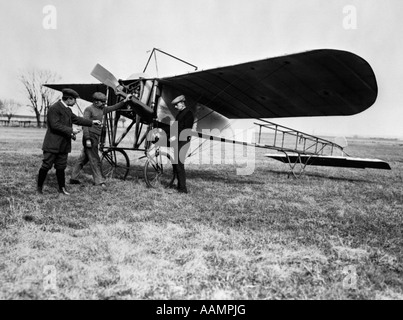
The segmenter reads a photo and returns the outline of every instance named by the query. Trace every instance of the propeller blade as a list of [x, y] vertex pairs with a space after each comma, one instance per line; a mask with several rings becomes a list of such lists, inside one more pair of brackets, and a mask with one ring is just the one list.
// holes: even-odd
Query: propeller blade
[[113, 88], [116, 91], [121, 91], [119, 90], [121, 86], [115, 76], [110, 72], [99, 64], [97, 64], [92, 71], [91, 74], [93, 76], [98, 80], [103, 83], [109, 87]]

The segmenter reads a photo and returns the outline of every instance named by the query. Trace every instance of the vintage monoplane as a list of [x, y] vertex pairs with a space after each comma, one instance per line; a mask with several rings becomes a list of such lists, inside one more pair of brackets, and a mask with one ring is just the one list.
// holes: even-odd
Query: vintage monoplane
[[[155, 147], [156, 134], [152, 134], [161, 122], [168, 124], [175, 118], [176, 111], [170, 103], [177, 95], [185, 94], [187, 106], [191, 108], [195, 116], [194, 136], [199, 138], [276, 151], [265, 156], [281, 161], [289, 165], [292, 173], [296, 176], [302, 173], [307, 165], [359, 168], [391, 169], [388, 163], [378, 159], [368, 159], [352, 157], [343, 152], [345, 145], [298, 131], [272, 122], [266, 119], [293, 117], [338, 116], [354, 115], [363, 111], [373, 105], [377, 97], [378, 88], [375, 75], [370, 65], [362, 58], [350, 52], [330, 49], [315, 50], [197, 72], [197, 67], [157, 49], [153, 49], [143, 73], [121, 81], [98, 63], [90, 73], [102, 83], [88, 84], [44, 84], [48, 87], [61, 91], [65, 86], [77, 91], [82, 99], [90, 101], [93, 93], [97, 91], [105, 93], [108, 98], [108, 105], [112, 105], [130, 94], [134, 94], [129, 107], [104, 115], [104, 128], [100, 146], [104, 174], [109, 177], [119, 177], [125, 179], [130, 169], [130, 163], [126, 151], [132, 150], [145, 152], [144, 178], [148, 186], [168, 185], [173, 181], [172, 154], [159, 147]], [[158, 51], [195, 67], [195, 71], [176, 76], [157, 78], [148, 78], [144, 73], [152, 56]], [[207, 133], [206, 129], [226, 130], [230, 124], [229, 119], [252, 119], [258, 119], [258, 142], [247, 142]], [[124, 147], [120, 143], [134, 126], [134, 137], [131, 147]], [[131, 121], [118, 138], [118, 124], [121, 117]], [[270, 131], [262, 143], [262, 129]]]

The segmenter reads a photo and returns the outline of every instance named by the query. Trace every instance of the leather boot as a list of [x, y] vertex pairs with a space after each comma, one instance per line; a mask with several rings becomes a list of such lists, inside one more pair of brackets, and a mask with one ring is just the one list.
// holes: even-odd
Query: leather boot
[[56, 169], [56, 175], [58, 183], [59, 189], [59, 193], [66, 195], [70, 195], [69, 191], [68, 193], [65, 187], [65, 173], [64, 169]]
[[67, 196], [71, 194], [65, 189], [67, 188], [63, 187], [59, 189], [59, 193], [63, 195], [67, 195]]
[[48, 170], [44, 169], [45, 168], [40, 168], [39, 173], [38, 171], [37, 186], [37, 191], [39, 194], [43, 194], [43, 185], [45, 180], [47, 176]]

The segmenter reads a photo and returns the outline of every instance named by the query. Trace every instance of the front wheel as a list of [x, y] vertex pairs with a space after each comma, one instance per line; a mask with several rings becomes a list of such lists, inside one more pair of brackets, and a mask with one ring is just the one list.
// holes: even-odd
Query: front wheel
[[110, 179], [112, 178], [125, 180], [129, 172], [130, 166], [129, 158], [126, 153], [123, 149], [109, 149], [102, 153], [101, 163], [102, 173], [106, 179]]
[[172, 164], [170, 155], [164, 152], [157, 152], [152, 156], [148, 157], [147, 162], [146, 160], [144, 171], [145, 181], [148, 187], [155, 188], [167, 188], [172, 187], [175, 179], [175, 176]]

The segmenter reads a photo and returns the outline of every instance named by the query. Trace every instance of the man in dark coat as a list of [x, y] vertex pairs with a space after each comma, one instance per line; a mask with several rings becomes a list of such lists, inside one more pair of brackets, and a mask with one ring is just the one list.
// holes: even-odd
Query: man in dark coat
[[79, 117], [72, 113], [70, 107], [74, 106], [79, 96], [77, 92], [71, 89], [62, 89], [63, 96], [61, 100], [49, 107], [47, 118], [47, 130], [42, 147], [43, 155], [42, 165], [38, 173], [37, 186], [38, 193], [43, 194], [43, 185], [48, 172], [53, 166], [56, 170], [56, 175], [60, 194], [69, 195], [65, 187], [65, 170], [67, 166], [67, 161], [68, 155], [71, 151], [71, 139], [75, 139], [75, 135], [81, 130], [72, 128], [72, 124], [84, 126], [101, 125], [101, 121], [97, 120], [90, 120]]
[[186, 175], [184, 163], [185, 161], [187, 152], [190, 146], [190, 136], [183, 137], [182, 131], [192, 129], [194, 121], [194, 117], [192, 111], [188, 108], [186, 108], [185, 102], [186, 100], [184, 95], [180, 95], [171, 102], [174, 107], [179, 111], [175, 118], [178, 128], [177, 147], [175, 151], [175, 163], [178, 163], [173, 165], [174, 172], [178, 182], [177, 188], [179, 193], [187, 193], [186, 180]]

